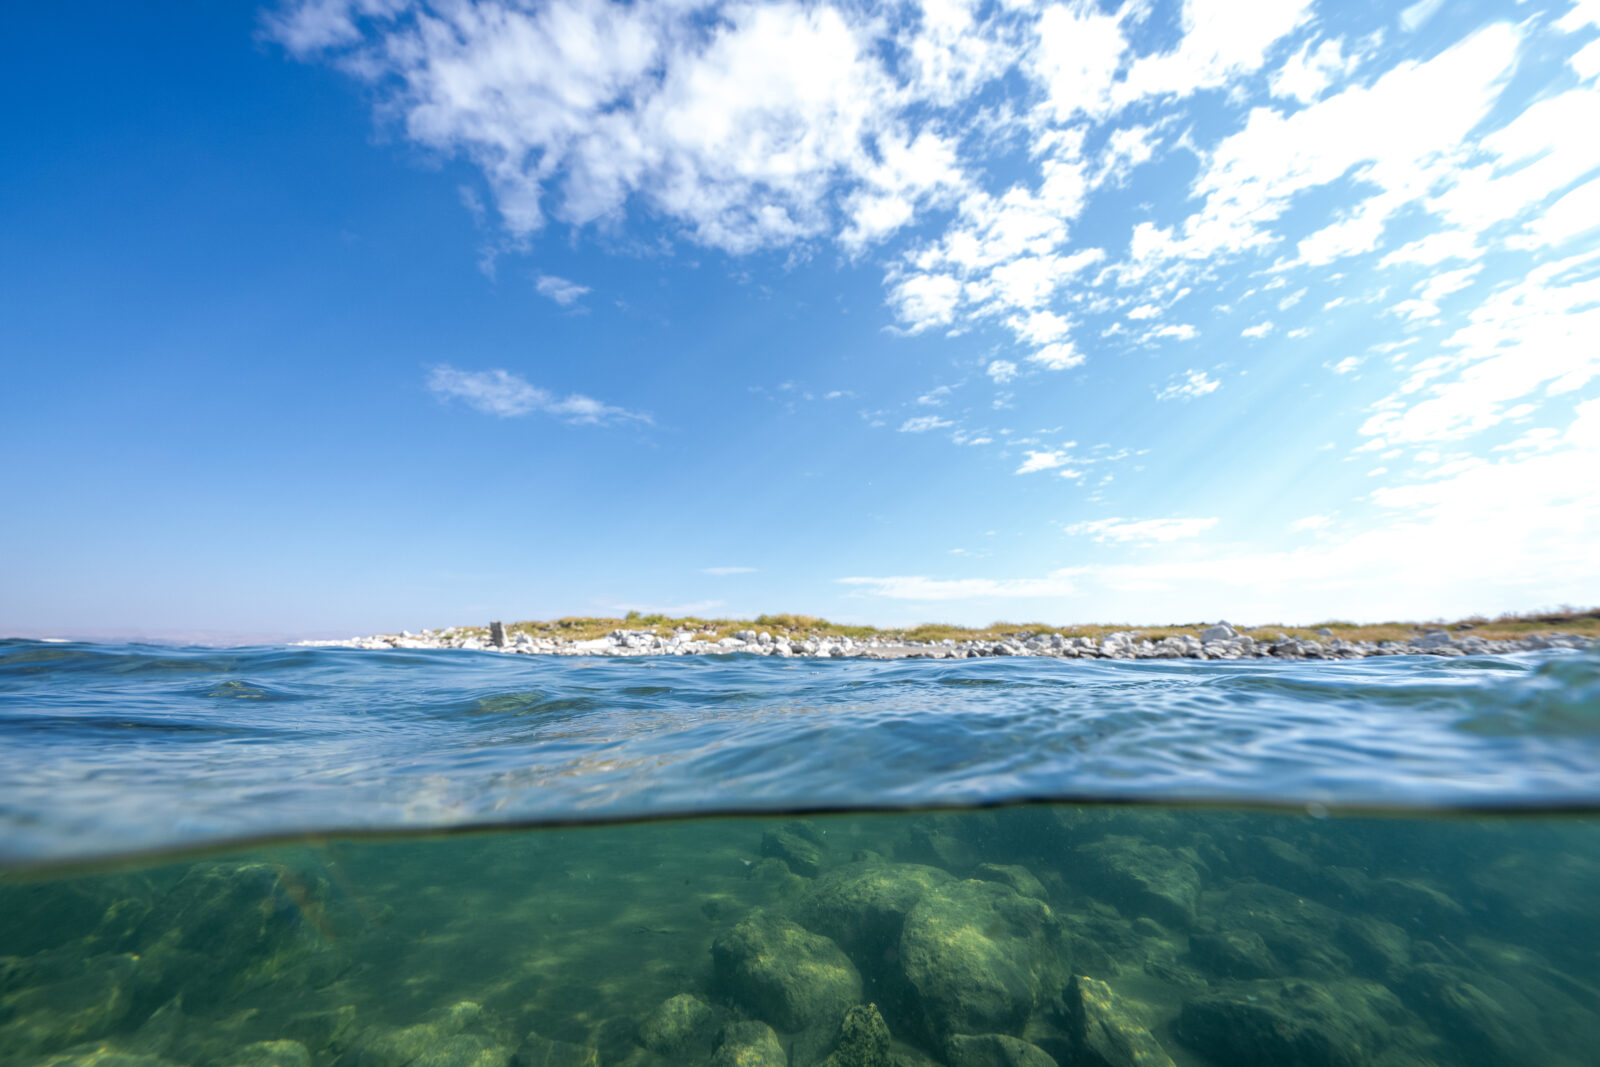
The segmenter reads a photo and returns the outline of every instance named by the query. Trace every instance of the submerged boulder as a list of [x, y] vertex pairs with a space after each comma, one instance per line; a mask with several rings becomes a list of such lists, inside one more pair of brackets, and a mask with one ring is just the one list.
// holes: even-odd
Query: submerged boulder
[[1031, 897], [1043, 901], [1048, 901], [1048, 895], [1042, 883], [1031, 871], [1020, 865], [988, 863], [978, 864], [973, 874], [977, 879], [1008, 885], [1021, 895]]
[[1397, 1024], [1404, 1022], [1404, 1008], [1390, 991], [1375, 983], [1353, 980], [1323, 983], [1267, 980], [1237, 983], [1218, 991], [1193, 998], [1183, 1005], [1173, 1031], [1184, 1044], [1217, 1063], [1236, 1067], [1279, 1067], [1290, 1063], [1302, 1067], [1356, 1067], [1373, 1062], [1390, 1044]]
[[475, 1002], [463, 1001], [435, 1014], [433, 1018], [404, 1028], [371, 1027], [356, 1036], [337, 1062], [339, 1067], [511, 1067], [512, 1051], [498, 1044], [484, 1032], [483, 1009]]
[[1454, 1046], [1465, 1062], [1487, 1065], [1543, 1059], [1538, 1053], [1543, 1047], [1539, 1011], [1531, 1001], [1515, 989], [1489, 975], [1443, 964], [1425, 964], [1409, 969], [1398, 988], [1405, 1001], [1434, 1028], [1437, 1033]]
[[670, 1058], [693, 1056], [702, 1059], [712, 1051], [720, 1024], [718, 1011], [703, 999], [685, 992], [666, 1000], [640, 1022], [638, 1029], [638, 1043], [656, 1054]]
[[127, 954], [85, 956], [65, 947], [25, 958], [0, 957], [0, 1048], [10, 1054], [34, 1054], [51, 1052], [100, 1038], [119, 1027], [150, 984], [148, 969], [139, 957]]
[[792, 922], [757, 911], [715, 940], [711, 948], [716, 985], [734, 1002], [779, 1029], [792, 1032], [818, 1025], [832, 1025], [861, 998], [861, 979], [855, 967], [835, 943]]
[[[524, 1038], [518, 1047], [515, 1057], [515, 1067], [599, 1067], [599, 1052], [593, 1047], [550, 1039], [531, 1031]], [[489, 1063], [485, 1061], [480, 1067], [489, 1067]]]
[[1189, 940], [1189, 956], [1201, 969], [1223, 978], [1252, 979], [1279, 977], [1282, 973], [1282, 966], [1259, 934], [1250, 930], [1227, 930], [1214, 933], [1193, 934]]
[[1075, 1052], [1072, 1062], [1076, 1067], [1173, 1067], [1173, 1061], [1150, 1032], [1104, 982], [1076, 975], [1068, 988], [1065, 1000], [1065, 1024]]
[[875, 1004], [855, 1005], [847, 1011], [841, 1023], [839, 1039], [833, 1051], [823, 1063], [823, 1067], [892, 1067], [891, 1048], [891, 1035], [887, 1025]]
[[1123, 912], [1147, 915], [1167, 924], [1187, 929], [1195, 919], [1201, 884], [1197, 868], [1178, 852], [1136, 837], [1112, 835], [1080, 849], [1078, 853], [1094, 891]]
[[918, 1026], [937, 1048], [953, 1034], [1019, 1033], [1037, 1006], [1056, 997], [1068, 969], [1062, 927], [1048, 906], [998, 883], [969, 880], [938, 885], [925, 894], [905, 917], [898, 962], [915, 994]]
[[818, 878], [800, 901], [798, 916], [805, 926], [834, 940], [863, 967], [871, 967], [888, 951], [897, 949], [906, 914], [929, 890], [952, 880], [952, 876], [939, 868], [917, 864], [876, 862], [868, 860], [840, 866]]
[[984, 1034], [980, 1035], [953, 1035], [946, 1044], [946, 1060], [950, 1067], [1058, 1067], [1056, 1060], [1041, 1048], [1014, 1036], [1001, 1034]]
[[809, 824], [792, 822], [777, 830], [764, 833], [760, 845], [760, 856], [783, 860], [792, 872], [808, 878], [816, 877], [823, 870], [826, 839]]
[[239, 1049], [224, 1061], [222, 1067], [311, 1067], [311, 1056], [305, 1046], [298, 1041], [288, 1040], [274, 1040], [254, 1043]]
[[710, 1061], [710, 1067], [787, 1067], [788, 1059], [776, 1034], [771, 1027], [762, 1022], [752, 1020], [729, 1023], [724, 1029], [722, 1041]]

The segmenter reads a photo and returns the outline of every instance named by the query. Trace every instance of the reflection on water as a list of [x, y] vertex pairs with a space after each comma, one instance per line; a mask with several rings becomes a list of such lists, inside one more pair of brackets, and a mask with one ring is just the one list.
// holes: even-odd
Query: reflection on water
[[708, 820], [360, 842], [329, 839], [130, 869], [0, 882], [0, 1064], [118, 1067], [701, 1067], [1039, 1067], [1085, 1065], [1575, 1065], [1593, 1063], [1600, 1019], [1600, 835], [1589, 818], [1362, 818], [1275, 812], [1055, 805], [945, 813]]

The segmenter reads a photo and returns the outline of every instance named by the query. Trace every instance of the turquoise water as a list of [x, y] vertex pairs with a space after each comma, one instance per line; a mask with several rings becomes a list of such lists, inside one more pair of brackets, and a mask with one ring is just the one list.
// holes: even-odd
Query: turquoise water
[[750, 657], [606, 660], [306, 649], [194, 650], [5, 642], [0, 659], [0, 1064], [115, 1067], [1051, 1067], [1139, 1065], [1590, 1064], [1600, 1035], [1600, 715], [1600, 656], [1590, 653], [1306, 663], [1167, 661], [776, 662]]

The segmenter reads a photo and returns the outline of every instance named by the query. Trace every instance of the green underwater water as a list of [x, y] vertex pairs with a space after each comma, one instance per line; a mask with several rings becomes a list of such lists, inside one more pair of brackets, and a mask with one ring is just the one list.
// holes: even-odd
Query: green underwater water
[[0, 877], [0, 1064], [120, 1067], [814, 1067], [1070, 1067], [1074, 1065], [1584, 1065], [1600, 1061], [1600, 823], [1590, 816], [1371, 816], [1279, 811], [1055, 804], [947, 812], [704, 819], [379, 839], [318, 839], [85, 872]]

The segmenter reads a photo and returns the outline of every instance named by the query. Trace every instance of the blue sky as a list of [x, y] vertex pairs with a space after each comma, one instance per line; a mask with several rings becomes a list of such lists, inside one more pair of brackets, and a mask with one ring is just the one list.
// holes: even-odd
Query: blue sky
[[6, 177], [0, 184], [0, 444], [11, 462], [0, 539], [0, 628], [9, 633], [313, 635], [569, 614], [800, 611], [854, 621], [1293, 621], [1430, 617], [1600, 601], [1600, 85], [1600, 2], [1322, 5], [1310, 2], [793, 4], [293, 0], [280, 4], [37, 7], [14, 14], [4, 42]]

